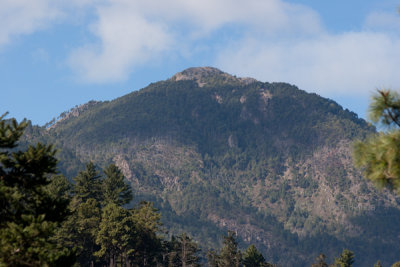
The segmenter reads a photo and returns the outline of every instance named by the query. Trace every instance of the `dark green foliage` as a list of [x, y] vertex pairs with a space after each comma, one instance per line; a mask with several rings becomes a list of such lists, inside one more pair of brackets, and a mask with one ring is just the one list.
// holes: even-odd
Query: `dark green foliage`
[[64, 224], [59, 234], [58, 238], [64, 246], [73, 248], [76, 247], [78, 255], [78, 262], [83, 265], [89, 265], [97, 261], [97, 259], [94, 254], [100, 247], [96, 243], [96, 235], [99, 230], [99, 228], [101, 217], [101, 210], [99, 202], [92, 198], [90, 198], [83, 202], [77, 202], [76, 198], [72, 202], [71, 206], [72, 214]]
[[69, 207], [71, 215], [62, 225], [54, 240], [64, 247], [76, 249], [78, 256], [78, 263], [84, 266], [89, 266], [105, 264], [112, 266], [130, 264], [130, 266], [151, 266], [162, 262], [163, 249], [162, 245], [163, 241], [158, 234], [161, 229], [160, 215], [150, 202], [142, 202], [136, 207], [132, 209], [127, 209], [122, 206], [126, 204], [133, 198], [131, 188], [125, 183], [123, 175], [115, 165], [109, 165], [104, 171], [107, 177], [103, 178], [98, 174], [93, 163], [88, 163], [85, 171], [81, 171], [74, 179], [75, 184], [71, 185], [60, 176], [55, 179], [50, 190], [53, 194], [65, 197], [74, 193]]
[[59, 199], [59, 200], [64, 199], [69, 202], [69, 201], [71, 197], [72, 185], [65, 176], [61, 175], [56, 175], [52, 176], [51, 181], [48, 185], [47, 188], [48, 192], [52, 195], [52, 197]]
[[399, 193], [400, 193], [400, 167], [399, 160], [400, 160], [398, 151], [400, 151], [400, 131], [393, 131], [395, 132], [384, 133], [371, 137], [364, 142], [360, 142], [356, 143], [354, 152], [356, 165], [360, 167], [364, 167], [364, 172], [367, 178], [373, 181], [380, 188], [386, 187]]
[[388, 90], [378, 90], [378, 92], [372, 97], [372, 101], [369, 108], [369, 117], [373, 123], [379, 124], [383, 126], [390, 127], [400, 127], [400, 97], [397, 92]]
[[243, 253], [243, 258], [242, 262], [244, 267], [272, 267], [273, 265], [269, 263], [268, 264], [263, 256], [257, 249], [254, 245], [250, 245]]
[[117, 260], [122, 256], [126, 264], [129, 262], [128, 257], [134, 252], [135, 236], [137, 235], [134, 222], [128, 211], [112, 202], [103, 208], [98, 231], [96, 233], [96, 243], [100, 246], [100, 250], [94, 253], [94, 255], [101, 258], [105, 258], [109, 266], [116, 266]]
[[200, 266], [200, 262], [199, 251], [198, 245], [185, 233], [180, 234], [182, 235], [176, 236], [172, 236], [171, 240], [169, 243], [170, 249], [168, 257], [168, 267], [195, 267]]
[[26, 126], [27, 122], [17, 123], [15, 119], [5, 122], [4, 115], [0, 117], [0, 202], [1, 206], [0, 213], [0, 266], [65, 266], [72, 265], [74, 258], [72, 251], [58, 246], [51, 238], [57, 230], [58, 226], [67, 216], [67, 202], [64, 198], [58, 199], [46, 189], [50, 182], [49, 175], [56, 173], [56, 164], [55, 151], [52, 146], [43, 145], [39, 143], [35, 146], [28, 146], [26, 150], [17, 150], [18, 141]]
[[273, 267], [274, 265], [267, 262], [264, 257], [257, 249], [254, 245], [251, 245], [242, 253], [238, 247], [238, 243], [236, 239], [236, 235], [232, 232], [228, 230], [228, 234], [224, 237], [223, 246], [218, 254], [215, 250], [209, 250], [207, 257], [209, 266], [216, 267], [240, 266], [247, 267]]
[[132, 199], [132, 191], [129, 184], [125, 181], [125, 177], [115, 164], [111, 164], [104, 170], [105, 178], [102, 182], [102, 190], [103, 198], [105, 203], [113, 203], [117, 205], [123, 205], [129, 203]]
[[238, 244], [236, 240], [236, 236], [233, 232], [229, 231], [227, 235], [227, 236], [224, 237], [223, 247], [221, 249], [219, 254], [215, 254], [211, 256], [210, 257], [210, 262], [214, 264], [216, 265], [212, 265], [210, 266], [221, 267], [237, 267], [241, 266], [242, 262], [242, 256], [241, 252], [238, 247]]
[[335, 262], [334, 262], [333, 266], [342, 267], [351, 267], [354, 262], [354, 254], [352, 251], [345, 249], [341, 252], [343, 253], [337, 258], [335, 258]]
[[101, 177], [96, 169], [94, 164], [91, 162], [86, 165], [86, 169], [78, 173], [78, 174], [74, 179], [75, 184], [74, 189], [74, 194], [76, 198], [83, 202], [91, 198], [95, 199], [100, 202], [103, 198], [101, 191], [100, 177]]
[[396, 92], [388, 91], [379, 91], [374, 97], [370, 106], [370, 118], [374, 123], [389, 127], [390, 132], [382, 132], [378, 135], [373, 136], [364, 141], [360, 141], [355, 144], [354, 154], [355, 162], [358, 167], [362, 167], [367, 178], [371, 180], [381, 188], [386, 187], [400, 194], [400, 131], [398, 127], [400, 127], [399, 115], [400, 113], [400, 97]]
[[153, 207], [152, 203], [146, 202], [141, 202], [140, 205], [133, 210], [133, 220], [137, 228], [137, 243], [136, 243], [132, 258], [132, 263], [138, 266], [154, 266], [157, 262], [161, 262], [162, 248], [162, 242], [161, 238], [157, 235], [160, 230], [161, 224], [161, 217], [157, 210]]

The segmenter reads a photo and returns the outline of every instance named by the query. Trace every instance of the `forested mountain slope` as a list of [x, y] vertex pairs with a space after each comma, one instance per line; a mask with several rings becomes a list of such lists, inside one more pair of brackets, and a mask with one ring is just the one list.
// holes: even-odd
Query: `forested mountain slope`
[[398, 260], [400, 246], [398, 241], [400, 212], [399, 200], [387, 192], [379, 192], [362, 178], [360, 172], [354, 169], [351, 157], [351, 143], [357, 138], [361, 139], [376, 130], [354, 113], [346, 110], [333, 101], [304, 91], [286, 83], [263, 83], [250, 78], [238, 78], [213, 68], [189, 68], [167, 80], [154, 83], [143, 89], [108, 102], [92, 102], [73, 109], [47, 128], [32, 126], [27, 130], [26, 139], [53, 143], [59, 148], [60, 170], [71, 178], [90, 160], [101, 167], [113, 162], [120, 167], [134, 189], [136, 200], [145, 199], [153, 201], [161, 211], [165, 227], [173, 231], [186, 231], [205, 248], [211, 248], [227, 229], [236, 231], [243, 244], [252, 243], [257, 245], [269, 261], [287, 266], [305, 266], [322, 252], [332, 258], [345, 247], [356, 253], [356, 266], [373, 265], [378, 259], [387, 264]]

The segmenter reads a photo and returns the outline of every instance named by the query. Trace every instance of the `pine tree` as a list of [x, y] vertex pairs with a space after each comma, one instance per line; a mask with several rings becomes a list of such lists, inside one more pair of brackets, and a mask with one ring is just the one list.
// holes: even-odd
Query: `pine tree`
[[344, 249], [339, 257], [340, 258], [335, 258], [335, 262], [334, 262], [333, 266], [342, 267], [351, 267], [354, 262], [354, 254], [352, 251], [345, 249]]
[[[71, 215], [62, 225], [61, 229], [57, 233], [56, 240], [65, 247], [77, 249], [77, 259], [80, 264], [86, 266], [93, 266], [99, 259], [93, 254], [101, 248], [96, 243], [96, 236], [98, 232], [101, 219], [101, 201], [103, 201], [103, 196], [101, 192], [101, 178], [93, 163], [89, 162], [86, 166], [85, 170], [79, 172], [77, 176], [73, 179], [75, 182], [69, 192], [65, 190], [64, 194], [68, 194], [73, 195], [69, 208]], [[59, 186], [66, 186], [61, 180]]]
[[27, 125], [26, 121], [18, 124], [15, 119], [4, 121], [4, 114], [0, 119], [0, 202], [1, 206], [0, 213], [0, 265], [5, 266], [67, 266], [73, 264], [74, 258], [72, 251], [60, 247], [51, 239], [60, 224], [67, 217], [67, 200], [55, 198], [47, 189], [50, 182], [50, 175], [55, 174], [57, 161], [54, 156], [56, 152], [53, 146], [39, 143], [35, 146], [30, 146], [25, 150], [17, 150], [18, 141]]
[[197, 244], [185, 233], [180, 234], [182, 235], [176, 236], [171, 237], [171, 251], [169, 257], [169, 262], [168, 267], [176, 267], [180, 266], [185, 267], [195, 267], [200, 266], [200, 258], [198, 254], [200, 250]]
[[56, 175], [52, 176], [50, 184], [47, 187], [48, 193], [53, 197], [59, 199], [63, 199], [69, 203], [71, 199], [72, 195], [72, 185], [68, 180], [66, 177], [61, 174], [60, 175]]
[[[124, 177], [117, 167], [112, 164], [104, 170], [106, 176], [103, 180], [92, 162], [86, 164], [86, 169], [78, 174], [74, 179], [75, 183], [74, 188], [74, 198], [71, 205], [71, 209], [74, 214], [68, 222], [64, 224], [64, 235], [68, 237], [70, 247], [74, 242], [78, 247], [79, 257], [78, 259], [81, 264], [88, 264], [93, 265], [98, 259], [102, 259], [112, 265], [115, 264], [115, 257], [123, 255], [126, 259], [128, 256], [126, 249], [122, 251], [121, 247], [127, 248], [122, 244], [114, 244], [112, 247], [107, 241], [117, 242], [118, 237], [115, 233], [127, 226], [122, 226], [129, 218], [127, 211], [119, 206], [129, 202], [132, 198], [132, 192], [130, 187], [124, 182]], [[116, 219], [116, 213], [121, 212], [120, 216]], [[106, 254], [109, 257], [105, 258]], [[111, 239], [110, 235], [113, 235]]]
[[74, 188], [74, 194], [76, 199], [80, 202], [84, 202], [90, 198], [97, 200], [100, 204], [102, 202], [103, 198], [101, 191], [101, 177], [96, 169], [95, 165], [90, 161], [86, 166], [85, 170], [78, 173], [78, 175], [73, 179], [75, 183]]
[[373, 182], [380, 188], [386, 187], [400, 195], [400, 96], [395, 92], [388, 90], [378, 90], [378, 93], [373, 96], [369, 111], [369, 118], [376, 126], [386, 127], [388, 131], [377, 134], [368, 138], [364, 141], [360, 141], [355, 144], [353, 156], [356, 166], [362, 168], [366, 177]]
[[161, 216], [157, 209], [153, 207], [153, 203], [142, 201], [139, 206], [132, 210], [132, 217], [137, 231], [135, 243], [135, 250], [134, 254], [130, 258], [132, 263], [136, 266], [154, 266], [158, 262], [162, 262], [162, 245], [161, 238], [157, 235], [161, 229]]
[[246, 267], [272, 267], [273, 265], [267, 262], [266, 261], [262, 254], [260, 253], [254, 245], [250, 245], [243, 254], [243, 266]]
[[125, 182], [125, 178], [121, 171], [120, 171], [116, 165], [111, 164], [104, 170], [105, 178], [102, 182], [102, 189], [104, 201], [106, 203], [114, 203], [118, 205], [123, 205], [129, 203], [132, 199], [132, 191], [130, 185]]
[[236, 240], [236, 236], [233, 232], [229, 231], [227, 236], [224, 237], [224, 245], [221, 250], [220, 253], [218, 261], [218, 266], [221, 267], [237, 267], [241, 265], [242, 257], [241, 252], [238, 248], [238, 244]]
[[367, 178], [373, 181], [379, 187], [386, 187], [400, 194], [400, 133], [399, 129], [400, 125], [400, 96], [394, 92], [381, 90], [375, 95], [370, 105], [369, 116], [372, 122], [380, 126], [387, 127], [389, 131], [380, 133], [371, 137], [364, 141], [360, 141], [355, 144], [354, 151], [355, 166], [362, 167]]
[[88, 265], [92, 266], [96, 262], [97, 258], [94, 254], [100, 248], [96, 243], [96, 236], [98, 232], [101, 219], [101, 213], [102, 213], [100, 205], [97, 200], [93, 198], [88, 198], [85, 202], [74, 205], [76, 202], [72, 204], [72, 208], [73, 214], [65, 224], [64, 226], [65, 232], [64, 238], [67, 237], [69, 246], [78, 246], [78, 261], [83, 265]]
[[121, 266], [128, 263], [128, 257], [134, 250], [134, 246], [131, 245], [136, 232], [132, 219], [129, 215], [129, 211], [113, 203], [110, 203], [102, 209], [102, 217], [96, 237], [96, 243], [100, 246], [100, 250], [95, 253], [96, 256], [101, 257], [106, 257], [109, 266], [112, 267], [117, 266], [117, 261], [120, 260]]

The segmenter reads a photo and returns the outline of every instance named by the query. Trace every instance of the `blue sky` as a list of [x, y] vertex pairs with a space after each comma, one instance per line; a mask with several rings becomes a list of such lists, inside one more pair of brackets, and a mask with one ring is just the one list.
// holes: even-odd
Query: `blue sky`
[[35, 124], [43, 125], [62, 112], [91, 100], [110, 100], [146, 86], [152, 82], [166, 79], [188, 67], [199, 66], [213, 66], [232, 74], [243, 77], [253, 77], [261, 81], [292, 83], [304, 90], [333, 99], [343, 106], [365, 117], [370, 95], [377, 88], [400, 89], [400, 16], [397, 12], [400, 1], [386, 0], [245, 0], [71, 0], [67, 1], [47, 0], [0, 0], [0, 77], [1, 83], [0, 112], [10, 111], [9, 117], [28, 118]]

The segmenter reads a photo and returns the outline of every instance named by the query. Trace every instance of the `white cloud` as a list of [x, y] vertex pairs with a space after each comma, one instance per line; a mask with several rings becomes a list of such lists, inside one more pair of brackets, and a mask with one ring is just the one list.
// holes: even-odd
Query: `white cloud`
[[54, 6], [50, 0], [0, 0], [0, 46], [8, 44], [13, 37], [23, 34], [30, 34], [41, 28], [46, 27], [49, 23], [60, 15], [59, 10]]
[[[383, 13], [372, 13], [366, 19], [364, 31], [335, 34], [330, 34], [324, 27], [318, 14], [311, 8], [278, 0], [147, 0], [74, 0], [68, 1], [42, 0], [0, 0], [0, 47], [10, 42], [14, 36], [33, 33], [50, 25], [61, 18], [71, 23], [78, 14], [86, 14], [87, 10], [94, 11], [94, 18], [88, 28], [94, 39], [73, 49], [68, 57], [68, 64], [81, 80], [97, 83], [112, 82], [126, 79], [133, 70], [149, 62], [165, 60], [167, 56], [198, 56], [198, 50], [216, 53], [215, 64], [223, 70], [242, 76], [252, 76], [265, 81], [284, 81], [293, 83], [304, 89], [324, 94], [325, 92], [345, 95], [367, 93], [376, 87], [385, 86], [400, 87], [400, 77], [397, 73], [400, 63], [400, 38], [398, 34], [400, 27], [400, 16]], [[229, 35], [233, 28], [236, 34], [230, 38], [218, 38], [219, 33]], [[89, 17], [85, 18], [77, 23], [85, 23]], [[208, 50], [207, 45], [214, 47]]]
[[375, 87], [388, 86], [400, 86], [400, 78], [398, 74], [400, 54], [400, 39], [391, 38], [384, 34], [368, 32], [359, 33], [346, 33], [338, 35], [330, 35], [326, 34], [312, 38], [297, 39], [292, 42], [287, 40], [266, 42], [254, 38], [241, 41], [221, 53], [217, 61], [217, 65], [226, 71], [245, 76], [253, 76], [264, 81], [283, 81], [293, 83], [305, 90], [324, 94], [337, 95], [346, 95], [369, 94]]
[[98, 19], [91, 26], [91, 31], [97, 38], [97, 42], [82, 46], [73, 51], [69, 59], [70, 66], [77, 72], [81, 79], [90, 82], [101, 82], [114, 81], [126, 78], [135, 67], [145, 62], [159, 58], [168, 53], [175, 53], [180, 54], [185, 48], [195, 46], [196, 42], [208, 37], [210, 33], [220, 30], [227, 26], [245, 27], [245, 35], [250, 28], [252, 33], [259, 32], [270, 35], [295, 34], [299, 32], [309, 35], [315, 34], [321, 31], [318, 15], [310, 9], [299, 5], [287, 4], [279, 0], [250, 0], [246, 1], [234, 0], [168, 0], [139, 1], [123, 0], [113, 0], [97, 8]]
[[240, 76], [251, 76], [263, 81], [282, 81], [298, 85], [300, 88], [326, 96], [337, 97], [345, 96], [354, 97], [358, 96], [366, 98], [374, 89], [383, 87], [396, 89], [400, 89], [400, 76], [397, 72], [400, 68], [400, 38], [398, 34], [400, 29], [400, 15], [378, 12], [367, 15], [362, 32], [345, 32], [338, 34], [332, 34], [320, 27], [320, 31], [315, 31], [311, 35], [301, 30], [298, 35], [281, 35], [277, 38], [266, 35], [250, 35], [234, 41], [219, 53], [215, 64], [222, 69]]
[[201, 30], [202, 33], [207, 33], [230, 23], [250, 25], [253, 27], [261, 28], [267, 31], [292, 31], [302, 28], [303, 31], [318, 30], [318, 28], [310, 27], [310, 21], [315, 25], [319, 25], [319, 17], [314, 11], [301, 5], [288, 4], [278, 0], [249, 0], [245, 1], [239, 0], [205, 0], [201, 1], [195, 0], [162, 0], [144, 1], [112, 0], [110, 6], [124, 4], [124, 6], [132, 12], [138, 13], [145, 17], [152, 19], [160, 19], [169, 23], [170, 26], [175, 27], [174, 23], [184, 23], [191, 26], [190, 31]]
[[11, 43], [14, 38], [23, 35], [29, 35], [41, 30], [46, 29], [63, 20], [70, 20], [69, 22], [73, 21], [78, 13], [84, 13], [87, 8], [106, 1], [107, 0], [71, 0], [67, 1], [59, 0], [0, 0], [0, 48]]
[[390, 31], [399, 32], [400, 28], [400, 15], [393, 12], [394, 13], [380, 12], [373, 12], [367, 16], [364, 27], [368, 30], [382, 31], [386, 32]]
[[98, 12], [99, 20], [91, 26], [91, 30], [95, 36], [99, 37], [99, 43], [91, 44], [85, 46], [77, 49], [72, 53], [69, 59], [70, 64], [80, 75], [82, 79], [91, 82], [104, 82], [115, 81], [126, 78], [126, 77], [133, 66], [144, 63], [149, 60], [153, 60], [157, 54], [169, 48], [173, 42], [171, 37], [162, 23], [155, 21], [149, 21], [145, 19], [127, 5], [123, 3], [110, 6], [103, 6], [98, 8]]

